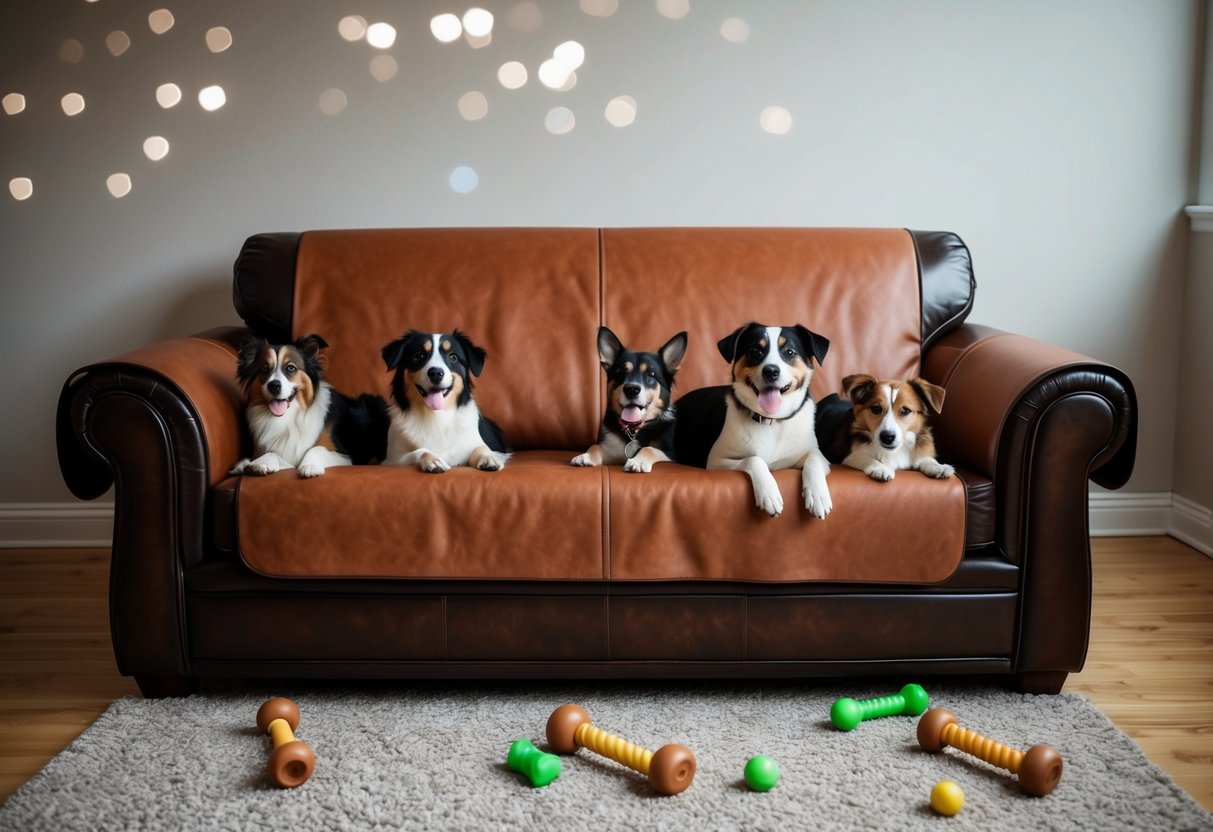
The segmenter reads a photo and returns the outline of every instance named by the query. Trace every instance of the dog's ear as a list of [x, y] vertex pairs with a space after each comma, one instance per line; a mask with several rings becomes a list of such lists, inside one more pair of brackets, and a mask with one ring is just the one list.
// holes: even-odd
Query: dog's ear
[[247, 385], [256, 374], [260, 363], [260, 359], [265, 349], [269, 347], [268, 341], [263, 338], [252, 336], [246, 336], [242, 341], [237, 351], [237, 379], [243, 382]]
[[845, 377], [842, 382], [842, 398], [855, 402], [862, 402], [868, 398], [877, 382], [875, 377], [865, 374], [856, 374]]
[[687, 332], [683, 331], [675, 335], [660, 348], [658, 353], [669, 372], [673, 374], [677, 371], [686, 353], [688, 342]]
[[738, 339], [749, 327], [757, 325], [753, 323], [749, 323], [740, 327], [729, 335], [719, 341], [717, 345], [719, 351], [726, 362], [732, 364], [736, 358], [736, 351]]
[[387, 370], [395, 370], [401, 363], [408, 348], [415, 338], [422, 334], [414, 330], [407, 330], [401, 338], [393, 341], [382, 348], [381, 355], [385, 363]]
[[453, 336], [467, 354], [467, 365], [472, 375], [478, 377], [483, 369], [487, 354], [485, 350], [474, 344], [468, 336], [459, 330], [455, 330]]
[[915, 377], [909, 381], [909, 385], [913, 388], [931, 411], [937, 414], [941, 412], [946, 390], [919, 377]]
[[320, 350], [329, 347], [328, 343], [319, 334], [313, 333], [299, 339], [295, 344], [302, 354], [309, 360], [314, 360], [319, 356]]
[[823, 362], [829, 346], [829, 340], [822, 336], [813, 332], [802, 325], [797, 324], [794, 328], [794, 330], [806, 349], [816, 360], [820, 366]]
[[624, 346], [617, 336], [606, 326], [600, 326], [597, 335], [597, 347], [600, 358], [600, 362], [604, 369], [609, 369], [624, 350]]

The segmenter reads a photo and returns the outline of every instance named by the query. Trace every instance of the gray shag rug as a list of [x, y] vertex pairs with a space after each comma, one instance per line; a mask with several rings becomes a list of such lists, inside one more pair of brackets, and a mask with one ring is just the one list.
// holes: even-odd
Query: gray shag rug
[[[987, 686], [926, 686], [932, 703], [952, 709], [961, 726], [1020, 749], [1045, 741], [1059, 749], [1066, 766], [1058, 787], [1043, 799], [1024, 796], [1013, 777], [952, 748], [935, 755], [920, 750], [915, 739], [917, 717], [897, 716], [868, 721], [849, 733], [834, 730], [827, 715], [837, 696], [881, 696], [898, 691], [901, 681], [879, 688], [866, 681], [853, 687], [782, 683], [478, 684], [229, 687], [175, 700], [121, 699], [0, 808], [0, 830], [195, 829], [907, 829], [1213, 829], [1213, 819], [1089, 702], [1077, 695], [1027, 696]], [[686, 744], [698, 757], [698, 772], [690, 788], [673, 798], [655, 794], [643, 777], [584, 750], [563, 759], [563, 773], [550, 786], [534, 788], [504, 764], [511, 741], [526, 736], [545, 749], [544, 726], [553, 708], [573, 700], [586, 708], [597, 726], [653, 750], [670, 741]], [[310, 780], [292, 791], [274, 788], [264, 774], [271, 741], [253, 726], [257, 708], [271, 694], [293, 697], [303, 713], [297, 736], [314, 747], [318, 763]], [[783, 770], [778, 787], [764, 794], [748, 790], [742, 777], [745, 761], [756, 753], [772, 756]], [[957, 782], [965, 794], [964, 808], [952, 819], [933, 814], [929, 792], [941, 779]]]

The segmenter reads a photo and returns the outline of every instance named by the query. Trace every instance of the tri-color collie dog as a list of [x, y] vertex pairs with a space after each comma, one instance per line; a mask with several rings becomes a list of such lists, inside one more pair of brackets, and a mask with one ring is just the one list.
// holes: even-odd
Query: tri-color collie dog
[[473, 397], [473, 379], [482, 373], [487, 352], [474, 344], [468, 336], [457, 330], [449, 333], [432, 333], [409, 330], [400, 338], [382, 348], [382, 357], [388, 369], [395, 372], [391, 386], [390, 425], [386, 463], [416, 467], [427, 473], [442, 473], [454, 466], [470, 466], [485, 471], [501, 471], [510, 456], [504, 433], [493, 421], [483, 415]]
[[847, 440], [847, 453], [841, 464], [863, 471], [874, 480], [890, 482], [898, 470], [917, 470], [930, 477], [945, 478], [953, 476], [954, 468], [937, 460], [933, 435], [928, 423], [928, 414], [941, 412], [945, 393], [943, 389], [918, 377], [905, 381], [880, 380], [871, 375], [859, 374], [843, 378], [842, 397], [850, 402], [850, 417], [839, 431]]
[[237, 376], [247, 399], [246, 417], [254, 443], [255, 457], [241, 460], [229, 473], [263, 475], [294, 467], [301, 478], [321, 477], [328, 467], [379, 462], [385, 457], [388, 419], [386, 402], [379, 396], [364, 394], [356, 399], [345, 397], [324, 380], [320, 351], [328, 345], [320, 335], [311, 334], [289, 344], [272, 344], [264, 338], [246, 337], [237, 353]]
[[583, 467], [622, 463], [626, 472], [651, 472], [654, 463], [670, 461], [674, 452], [673, 442], [675, 418], [671, 397], [675, 376], [685, 354], [688, 340], [686, 332], [678, 332], [655, 353], [628, 350], [609, 328], [602, 326], [598, 329], [597, 345], [601, 363], [607, 375], [607, 404], [596, 444], [571, 460], [571, 465]]
[[814, 428], [815, 404], [809, 393], [814, 361], [822, 363], [830, 341], [802, 326], [771, 326], [750, 322], [723, 339], [717, 345], [722, 357], [732, 366], [732, 383], [728, 386], [702, 388], [684, 395], [677, 403], [676, 458], [679, 462], [714, 469], [744, 470], [751, 479], [756, 506], [773, 517], [783, 512], [783, 498], [770, 471], [785, 468], [801, 468], [803, 505], [814, 517], [825, 518], [833, 507], [826, 479], [830, 466], [818, 447]]

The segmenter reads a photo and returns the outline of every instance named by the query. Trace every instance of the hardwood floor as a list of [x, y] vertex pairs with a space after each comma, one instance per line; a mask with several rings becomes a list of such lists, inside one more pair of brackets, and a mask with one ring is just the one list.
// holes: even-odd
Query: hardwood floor
[[[1204, 807], [1213, 808], [1213, 560], [1170, 538], [1114, 538], [1093, 540], [1094, 584], [1090, 649], [1084, 671], [1070, 677], [1066, 689], [1086, 695]], [[133, 682], [117, 673], [110, 648], [107, 609], [108, 550], [0, 550], [0, 800], [5, 799], [82, 731], [116, 698], [139, 694]]]

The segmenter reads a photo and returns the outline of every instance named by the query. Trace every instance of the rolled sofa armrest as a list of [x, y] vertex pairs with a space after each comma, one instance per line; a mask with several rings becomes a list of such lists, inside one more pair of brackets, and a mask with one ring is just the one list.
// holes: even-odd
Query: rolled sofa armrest
[[182, 570], [203, 560], [208, 493], [240, 457], [246, 434], [242, 421], [243, 399], [235, 379], [235, 347], [247, 330], [226, 326], [191, 337], [166, 341], [82, 368], [70, 376], [61, 393], [56, 420], [57, 449], [61, 472], [70, 490], [81, 499], [96, 499], [116, 483], [114, 531], [110, 580], [111, 633], [120, 672], [145, 678], [188, 678]]
[[965, 324], [939, 340], [923, 356], [923, 377], [946, 389], [942, 412], [933, 420], [940, 459], [986, 474], [995, 484], [998, 542], [1007, 557], [1022, 567], [1021, 639], [1015, 662], [1019, 674], [1070, 672], [1082, 669], [1089, 633], [1091, 578], [1088, 514], [1088, 480], [1109, 488], [1123, 487], [1132, 473], [1136, 449], [1137, 407], [1133, 383], [1119, 369], [1054, 345], [986, 327]]

